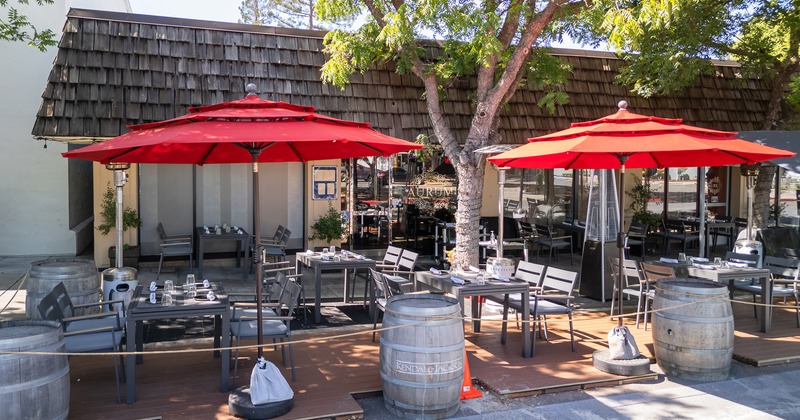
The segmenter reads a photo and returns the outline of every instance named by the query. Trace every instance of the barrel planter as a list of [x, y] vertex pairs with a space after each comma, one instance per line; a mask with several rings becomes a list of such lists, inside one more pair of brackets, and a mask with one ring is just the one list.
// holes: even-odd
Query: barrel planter
[[[67, 356], [48, 355], [0, 354], [0, 419], [66, 419], [69, 411], [70, 389], [70, 377]], [[41, 320], [0, 321], [0, 351], [9, 352], [32, 352], [63, 353], [65, 348], [62, 330], [58, 322]]]
[[382, 326], [388, 330], [381, 332], [380, 347], [381, 376], [383, 387], [383, 398], [388, 411], [401, 418], [427, 419], [439, 419], [453, 416], [459, 408], [464, 371], [464, 333], [460, 307], [455, 299], [439, 295], [397, 295], [388, 300]]
[[[41, 319], [38, 307], [39, 302], [49, 293], [53, 290], [58, 283], [63, 282], [73, 304], [95, 303], [100, 301], [100, 277], [95, 263], [91, 260], [85, 259], [66, 258], [64, 259], [51, 259], [33, 262], [27, 275], [26, 288], [26, 315], [28, 319]], [[77, 309], [75, 315], [81, 315], [95, 313], [101, 309], [96, 306]]]
[[668, 375], [699, 381], [714, 381], [727, 379], [729, 373], [733, 350], [734, 330], [733, 314], [726, 285], [708, 280], [676, 278], [658, 281], [653, 304], [654, 315], [652, 332], [656, 360], [661, 369]]

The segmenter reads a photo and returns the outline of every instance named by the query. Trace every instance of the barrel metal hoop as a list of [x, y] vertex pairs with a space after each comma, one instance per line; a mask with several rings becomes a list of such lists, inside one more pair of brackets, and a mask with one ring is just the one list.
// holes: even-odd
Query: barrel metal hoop
[[[664, 342], [656, 341], [653, 343], [660, 347], [677, 353], [686, 353], [706, 355], [720, 355], [724, 356], [730, 354], [733, 350], [730, 348], [705, 349], [695, 348], [690, 348], [683, 346], [676, 346]], [[690, 351], [683, 351], [688, 350]]]
[[51, 371], [48, 375], [37, 378], [34, 380], [29, 381], [12, 385], [8, 385], [2, 386], [3, 393], [9, 393], [22, 391], [26, 391], [32, 388], [37, 387], [51, 383], [65, 375], [69, 378], [69, 365], [67, 364], [60, 369]]
[[673, 320], [680, 321], [697, 323], [702, 324], [721, 324], [729, 322], [734, 322], [734, 318], [733, 315], [728, 315], [723, 317], [709, 318], [696, 317], [688, 316], [684, 316], [668, 312], [662, 312], [656, 312], [655, 315], [668, 319]]
[[[389, 376], [386, 372], [381, 372], [381, 376], [382, 380], [398, 386], [415, 389], [426, 388], [432, 388], [427, 385], [433, 385], [439, 388], [447, 388], [455, 386], [460, 386], [463, 382], [463, 375], [452, 379], [440, 381], [427, 381], [425, 382], [404, 380]], [[424, 385], [426, 386], [419, 386]]]
[[463, 338], [459, 343], [446, 346], [427, 347], [415, 346], [400, 344], [385, 340], [381, 344], [393, 350], [412, 353], [427, 354], [435, 354], [451, 352], [463, 352], [464, 346]]

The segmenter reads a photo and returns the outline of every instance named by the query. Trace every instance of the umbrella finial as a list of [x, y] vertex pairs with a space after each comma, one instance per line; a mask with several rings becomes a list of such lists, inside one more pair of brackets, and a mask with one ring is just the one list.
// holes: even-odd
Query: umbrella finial
[[257, 87], [256, 84], [252, 83], [250, 83], [246, 85], [246, 88], [247, 96], [256, 96]]
[[628, 105], [628, 104], [626, 101], [622, 100], [623, 101], [619, 101], [618, 106], [619, 110], [626, 110]]

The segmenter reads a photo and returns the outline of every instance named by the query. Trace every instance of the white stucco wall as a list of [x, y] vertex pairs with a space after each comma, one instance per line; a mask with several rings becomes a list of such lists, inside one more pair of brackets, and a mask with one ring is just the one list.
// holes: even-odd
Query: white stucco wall
[[[76, 251], [76, 236], [69, 225], [68, 205], [67, 162], [59, 154], [67, 150], [67, 145], [50, 142], [45, 150], [42, 142], [32, 140], [31, 132], [55, 54], [55, 46], [44, 53], [23, 43], [1, 42], [0, 47], [0, 105], [0, 159], [0, 224], [3, 228], [0, 234], [0, 256], [25, 255], [74, 255]], [[117, 11], [130, 11], [128, 0], [56, 0], [53, 5], [37, 6], [34, 1], [30, 6], [13, 4], [39, 29], [50, 29], [60, 35], [70, 7], [103, 9]]]

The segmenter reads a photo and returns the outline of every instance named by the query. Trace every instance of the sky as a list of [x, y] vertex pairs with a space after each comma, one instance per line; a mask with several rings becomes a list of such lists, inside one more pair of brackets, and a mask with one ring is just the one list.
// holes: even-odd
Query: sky
[[[240, 15], [239, 9], [243, 0], [129, 0], [132, 9], [132, 13], [162, 16], [177, 17], [223, 22], [238, 22]], [[591, 49], [569, 41], [566, 41], [557, 46], [565, 48]], [[609, 50], [606, 46], [599, 50]]]
[[178, 17], [223, 22], [237, 22], [240, 17], [239, 7], [243, 1], [240, 0], [129, 0], [131, 7], [133, 13], [163, 16]]

